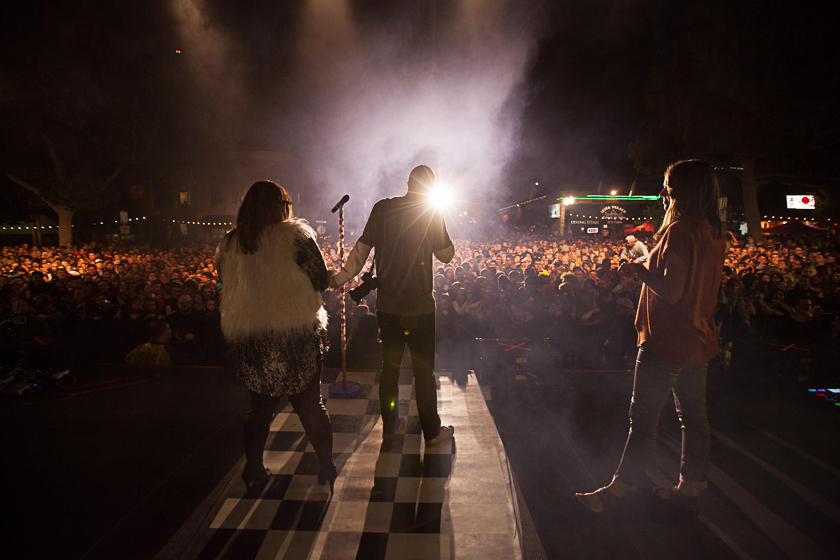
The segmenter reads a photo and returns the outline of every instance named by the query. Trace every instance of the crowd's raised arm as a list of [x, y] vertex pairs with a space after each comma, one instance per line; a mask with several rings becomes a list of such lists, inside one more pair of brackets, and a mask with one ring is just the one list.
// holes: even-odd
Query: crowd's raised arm
[[[63, 247], [4, 246], [0, 250], [0, 356], [2, 368], [66, 366], [88, 354], [94, 361], [124, 361], [129, 352], [145, 344], [164, 348], [172, 364], [222, 364], [225, 348], [219, 325], [223, 291], [215, 266], [215, 247], [210, 245], [173, 249], [158, 249], [141, 245], [119, 246], [94, 243]], [[652, 247], [647, 239], [595, 238], [569, 239], [553, 234], [513, 234], [505, 238], [478, 240], [455, 239], [456, 256], [451, 263], [434, 266], [439, 367], [471, 369], [475, 365], [474, 339], [548, 338], [561, 350], [568, 366], [626, 368], [636, 344], [633, 323], [641, 286], [638, 280], [616, 274], [622, 258], [641, 262]], [[815, 351], [809, 358], [840, 351], [840, 266], [837, 262], [838, 239], [832, 231], [805, 236], [765, 236], [762, 241], [730, 234], [715, 320], [722, 324], [721, 361], [725, 368], [750, 349], [791, 347]], [[349, 366], [373, 367], [378, 346], [370, 315], [377, 309], [375, 290], [358, 307], [348, 298]], [[335, 343], [339, 337], [339, 290], [322, 293], [331, 319], [328, 332]], [[340, 270], [337, 247], [322, 239], [321, 246], [328, 268]], [[327, 365], [335, 364], [341, 344], [333, 344]], [[802, 371], [807, 361], [788, 365]], [[800, 358], [791, 351], [784, 356], [788, 361]], [[372, 254], [362, 271], [371, 269]], [[347, 285], [348, 291], [358, 285], [358, 280]]]

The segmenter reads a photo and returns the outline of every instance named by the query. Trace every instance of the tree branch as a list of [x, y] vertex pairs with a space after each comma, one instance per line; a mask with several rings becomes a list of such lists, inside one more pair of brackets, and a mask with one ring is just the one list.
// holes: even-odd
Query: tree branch
[[796, 147], [788, 147], [762, 153], [755, 156], [756, 159], [762, 159], [780, 154], [805, 151], [822, 151], [833, 147], [840, 143], [840, 135], [836, 138], [826, 143], [817, 145], [812, 144], [808, 145], [808, 144]]
[[54, 165], [55, 175], [59, 183], [63, 183], [65, 180], [65, 168], [53, 146], [52, 143], [46, 135], [44, 135], [43, 139], [47, 147], [51, 157]]
[[115, 170], [109, 178], [105, 181], [104, 185], [107, 186], [118, 177], [125, 168], [127, 166], [123, 165], [122, 165]]
[[804, 182], [828, 182], [828, 183], [840, 181], [840, 178], [836, 177], [804, 177], [794, 174], [772, 173], [766, 174], [757, 174], [757, 179], [760, 181], [765, 181], [775, 179], [798, 179]]
[[799, 187], [813, 189], [825, 188], [825, 184], [814, 183], [807, 181], [798, 180], [794, 181], [787, 181], [783, 180], [779, 181], [775, 181], [757, 180], [757, 182], [760, 186], [764, 186], [770, 184], [785, 185], [795, 187]]
[[4, 172], [4, 175], [8, 177], [12, 181], [22, 187], [32, 192], [38, 196], [41, 200], [54, 209], [56, 207], [51, 202], [44, 197], [38, 189], [25, 181], [19, 178], [8, 173]]

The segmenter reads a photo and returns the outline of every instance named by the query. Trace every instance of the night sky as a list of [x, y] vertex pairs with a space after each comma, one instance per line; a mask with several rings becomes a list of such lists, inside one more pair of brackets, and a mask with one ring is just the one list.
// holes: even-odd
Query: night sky
[[[790, 6], [785, 2], [746, 2], [734, 12], [727, 2], [608, 0], [542, 2], [505, 0], [305, 1], [180, 0], [39, 2], [6, 0], [0, 11], [0, 104], [4, 148], [0, 165], [10, 169], [45, 157], [37, 141], [44, 128], [61, 123], [64, 145], [99, 163], [126, 156], [149, 165], [208, 150], [264, 149], [288, 152], [310, 167], [314, 192], [330, 200], [345, 190], [378, 196], [398, 194], [412, 165], [426, 162], [467, 197], [515, 201], [546, 192], [625, 189], [639, 176], [628, 146], [642, 138], [651, 107], [649, 94], [652, 70], [672, 62], [686, 47], [686, 37], [699, 26], [697, 13], [736, 35], [756, 33], [785, 53], [791, 66], [763, 86], [774, 89], [774, 79], [802, 85], [802, 103], [829, 99], [837, 93], [837, 8]], [[762, 53], [732, 51], [732, 59], [753, 60]], [[656, 180], [640, 179], [641, 188], [656, 189]], [[801, 101], [789, 95], [785, 102], [794, 107]]]

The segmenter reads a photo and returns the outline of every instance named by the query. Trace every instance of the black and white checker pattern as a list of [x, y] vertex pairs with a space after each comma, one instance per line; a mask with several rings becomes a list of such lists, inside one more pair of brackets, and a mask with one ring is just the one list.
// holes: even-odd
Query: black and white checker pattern
[[238, 478], [231, 480], [208, 523], [213, 533], [196, 558], [363, 559], [520, 558], [508, 473], [503, 448], [480, 387], [472, 378], [464, 385], [455, 385], [447, 375], [438, 373], [438, 408], [443, 422], [457, 426], [453, 440], [427, 450], [424, 445], [414, 398], [411, 371], [401, 371], [399, 404], [406, 421], [406, 432], [383, 442], [379, 409], [377, 372], [348, 372], [348, 378], [360, 383], [363, 391], [357, 399], [327, 399], [329, 383], [337, 373], [325, 374], [322, 390], [333, 425], [335, 456], [340, 471], [332, 498], [328, 486], [317, 485], [318, 460], [291, 405], [279, 412], [273, 423], [264, 457], [273, 474], [261, 496], [244, 496], [244, 487]]

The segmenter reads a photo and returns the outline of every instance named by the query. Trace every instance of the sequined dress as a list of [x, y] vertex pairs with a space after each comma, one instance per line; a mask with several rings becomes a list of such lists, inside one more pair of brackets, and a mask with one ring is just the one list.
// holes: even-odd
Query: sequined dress
[[320, 374], [324, 355], [329, 347], [326, 330], [315, 325], [310, 332], [287, 333], [280, 335], [254, 335], [234, 343], [238, 367], [237, 376], [242, 379], [250, 390], [262, 394], [274, 396], [283, 395], [293, 395], [301, 392]]

